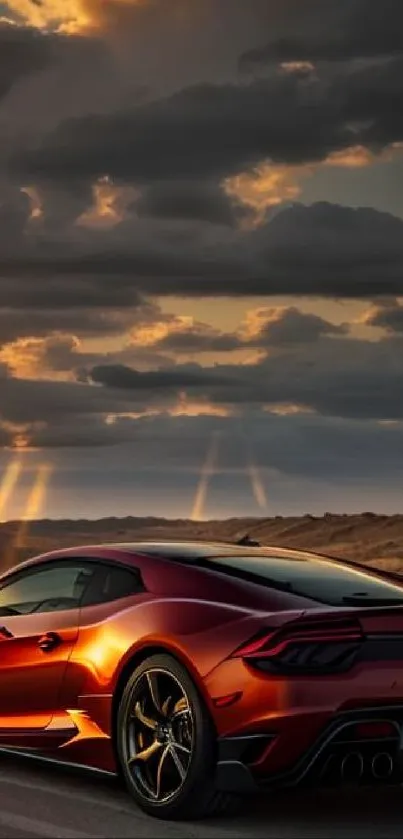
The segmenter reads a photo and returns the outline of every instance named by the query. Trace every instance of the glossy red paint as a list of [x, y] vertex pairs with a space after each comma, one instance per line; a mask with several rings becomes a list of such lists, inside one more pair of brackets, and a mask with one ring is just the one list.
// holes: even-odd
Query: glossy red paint
[[[0, 617], [5, 629], [0, 629], [0, 746], [36, 751], [62, 761], [78, 763], [114, 772], [117, 768], [113, 740], [116, 708], [127, 674], [152, 651], [167, 651], [183, 663], [192, 677], [210, 713], [219, 741], [256, 735], [266, 738], [260, 753], [254, 753], [246, 768], [257, 783], [294, 771], [327, 732], [349, 710], [357, 727], [365, 711], [370, 720], [365, 730], [370, 733], [371, 714], [393, 720], [382, 729], [387, 734], [393, 730], [398, 707], [403, 705], [403, 659], [388, 653], [382, 639], [403, 635], [403, 608], [323, 608], [309, 598], [261, 586], [247, 580], [222, 575], [207, 568], [177, 561], [139, 547], [94, 546], [53, 552], [20, 565], [0, 578], [0, 590], [18, 572], [54, 562], [78, 558], [108, 562], [138, 569], [145, 589], [116, 600], [66, 610]], [[353, 662], [347, 670], [293, 673], [280, 668], [269, 671], [254, 665], [262, 646], [260, 638], [276, 638], [280, 629], [300, 644], [316, 641], [366, 644], [366, 638], [378, 638], [379, 653]], [[56, 633], [61, 642], [53, 649], [44, 650], [39, 643], [42, 636]], [[346, 633], [331, 630], [340, 620], [351, 623], [353, 616], [359, 631]], [[285, 640], [273, 647], [275, 657], [291, 646]]]

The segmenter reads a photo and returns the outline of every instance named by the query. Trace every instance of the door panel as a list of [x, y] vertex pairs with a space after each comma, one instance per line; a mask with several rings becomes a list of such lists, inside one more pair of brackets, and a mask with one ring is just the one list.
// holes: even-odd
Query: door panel
[[28, 570], [6, 576], [0, 587], [0, 743], [15, 746], [25, 746], [28, 738], [47, 729], [57, 716], [56, 728], [60, 730], [60, 717], [66, 716], [67, 727], [71, 726], [63, 701], [63, 687], [67, 664], [78, 636], [78, 630], [81, 598], [95, 572], [95, 566], [90, 567], [82, 560], [61, 563], [48, 561]]
[[[6, 617], [4, 625], [8, 633], [12, 633], [12, 638], [0, 633], [0, 739], [2, 731], [18, 728], [45, 728], [51, 721], [53, 714], [59, 710], [63, 679], [67, 663], [78, 635], [79, 609], [62, 612], [49, 612], [23, 616]], [[52, 640], [53, 644], [47, 645], [45, 640]]]

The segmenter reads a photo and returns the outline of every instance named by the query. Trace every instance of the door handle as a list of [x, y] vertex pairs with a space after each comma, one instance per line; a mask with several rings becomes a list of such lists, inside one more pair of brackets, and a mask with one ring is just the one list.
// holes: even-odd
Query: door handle
[[40, 649], [44, 652], [52, 651], [57, 646], [62, 643], [62, 639], [57, 633], [53, 632], [48, 632], [41, 636], [38, 641], [38, 645]]

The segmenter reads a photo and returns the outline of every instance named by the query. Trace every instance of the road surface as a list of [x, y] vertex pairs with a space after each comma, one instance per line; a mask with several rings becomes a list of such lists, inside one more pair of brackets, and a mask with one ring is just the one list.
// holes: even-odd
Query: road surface
[[232, 837], [265, 837], [269, 839], [303, 839], [325, 837], [330, 839], [355, 837], [359, 839], [399, 837], [403, 836], [403, 790], [397, 789], [384, 790], [335, 791], [283, 794], [261, 801], [252, 799], [237, 816], [184, 824], [160, 822], [149, 818], [137, 810], [117, 781], [82, 773], [74, 775], [68, 770], [51, 765], [0, 754], [0, 837], [31, 839], [38, 837], [54, 839], [99, 839], [106, 837], [113, 839], [160, 837], [167, 839], [228, 839]]

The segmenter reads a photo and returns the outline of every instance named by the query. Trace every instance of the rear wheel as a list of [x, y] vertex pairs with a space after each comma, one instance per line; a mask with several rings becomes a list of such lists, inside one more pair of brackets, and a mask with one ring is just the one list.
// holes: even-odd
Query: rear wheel
[[144, 811], [161, 819], [193, 819], [226, 810], [234, 797], [216, 791], [214, 785], [216, 741], [213, 725], [196, 688], [186, 669], [170, 655], [154, 655], [145, 660], [133, 673], [126, 684], [118, 711], [117, 726], [117, 750], [121, 771], [130, 792], [137, 803]]

